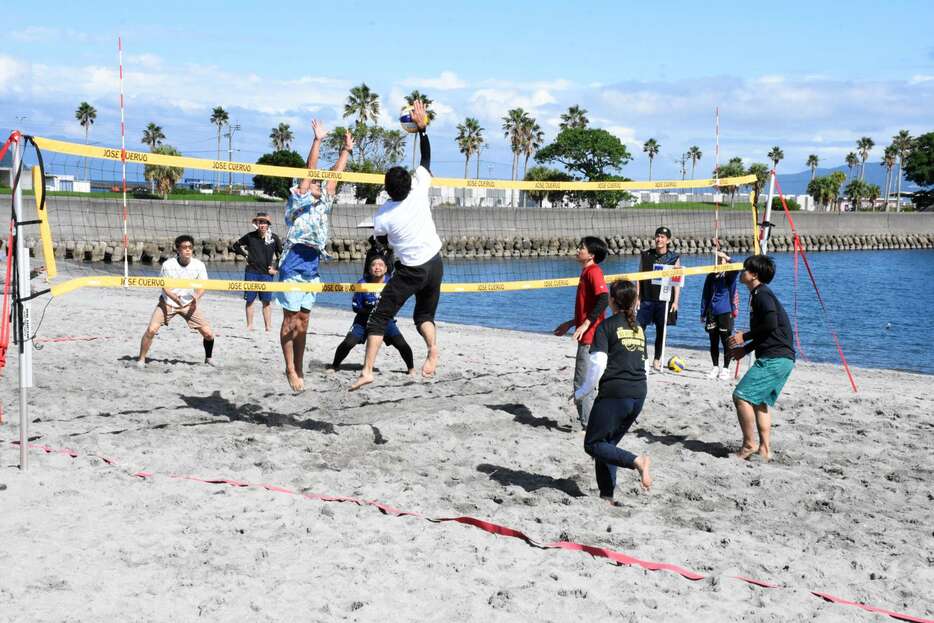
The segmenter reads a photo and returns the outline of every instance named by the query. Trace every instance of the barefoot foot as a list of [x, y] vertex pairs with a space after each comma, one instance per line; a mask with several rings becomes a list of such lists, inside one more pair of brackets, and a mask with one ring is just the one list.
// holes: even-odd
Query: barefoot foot
[[415, 368], [412, 368], [407, 371], [407, 376], [415, 378], [417, 375], [417, 373]]
[[292, 390], [296, 392], [300, 392], [304, 390], [304, 385], [303, 378], [293, 371], [285, 373], [290, 386]]
[[356, 391], [364, 386], [373, 382], [374, 378], [372, 373], [365, 372], [361, 372], [361, 374], [355, 382], [351, 386], [348, 391]]
[[769, 462], [772, 458], [771, 453], [768, 447], [760, 446], [757, 452], [759, 457], [762, 461]]
[[742, 446], [740, 450], [732, 455], [735, 458], [739, 460], [748, 460], [751, 455], [756, 453], [760, 449], [757, 447]]
[[635, 461], [635, 466], [640, 476], [640, 483], [644, 491], [650, 491], [653, 481], [650, 469], [651, 463], [651, 458], [647, 455], [641, 455]]
[[439, 349], [436, 345], [429, 349], [428, 355], [421, 371], [423, 378], [429, 378], [433, 376], [437, 367], [439, 356]]

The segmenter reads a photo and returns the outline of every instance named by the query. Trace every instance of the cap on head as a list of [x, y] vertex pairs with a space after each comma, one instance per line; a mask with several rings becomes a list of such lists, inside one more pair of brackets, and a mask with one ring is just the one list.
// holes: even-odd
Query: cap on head
[[266, 223], [267, 225], [271, 225], [271, 220], [266, 212], [258, 212], [252, 220], [252, 224]]
[[659, 226], [655, 232], [655, 237], [661, 234], [666, 236], [669, 240], [673, 237], [670, 229], [664, 226]]

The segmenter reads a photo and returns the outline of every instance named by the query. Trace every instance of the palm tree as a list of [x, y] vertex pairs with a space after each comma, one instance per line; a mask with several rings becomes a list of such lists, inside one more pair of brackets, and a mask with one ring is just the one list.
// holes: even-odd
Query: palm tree
[[691, 179], [694, 179], [694, 173], [696, 164], [702, 157], [702, 153], [699, 147], [695, 145], [690, 147], [687, 152], [687, 156], [691, 161], [692, 165], [691, 172]]
[[[210, 118], [210, 122], [217, 127], [217, 160], [221, 161], [221, 135], [223, 127], [229, 123], [229, 114], [221, 107], [214, 107]], [[217, 187], [217, 182], [218, 180], [217, 173], [215, 170], [214, 177], [214, 186]]]
[[650, 138], [644, 143], [643, 150], [648, 156], [649, 160], [649, 181], [652, 181], [652, 168], [654, 157], [660, 152], [660, 146], [654, 138]]
[[869, 153], [876, 143], [869, 137], [862, 137], [857, 140], [857, 150], [859, 154], [861, 162], [860, 175], [860, 180], [864, 180], [865, 164], [869, 156]]
[[522, 136], [523, 128], [529, 115], [521, 108], [516, 108], [507, 111], [507, 115], [503, 118], [503, 125], [504, 135], [509, 141], [513, 156], [511, 172], [511, 179], [515, 180], [517, 176], [519, 157], [523, 150]]
[[[160, 165], [151, 165], [147, 164], [144, 168], [144, 178], [150, 180], [153, 187], [153, 193], [157, 185], [161, 194], [166, 197], [183, 174], [185, 168]], [[174, 147], [167, 145], [161, 145], [152, 147], [152, 153], [173, 156], [182, 156]]]
[[[79, 124], [85, 129], [85, 143], [87, 146], [88, 140], [89, 128], [95, 121], [97, 113], [96, 109], [86, 101], [83, 101], [75, 111], [75, 117], [79, 122]], [[85, 160], [85, 179], [88, 179], [88, 162], [86, 157]]]
[[807, 159], [806, 164], [811, 170], [811, 180], [814, 181], [816, 174], [816, 169], [819, 165], [819, 157], [814, 154], [810, 154]]
[[[524, 121], [521, 130], [522, 152], [525, 158], [523, 168], [523, 178], [525, 177], [529, 158], [541, 148], [544, 143], [544, 132], [534, 118], [528, 116]], [[527, 196], [527, 192], [523, 197], [523, 207], [525, 207]]]
[[152, 151], [158, 146], [162, 144], [162, 142], [166, 137], [163, 132], [162, 128], [154, 123], [150, 122], [147, 126], [143, 133], [141, 140], [142, 143], [149, 146], [151, 151]]
[[289, 150], [291, 142], [294, 138], [294, 135], [290, 128], [289, 124], [283, 123], [279, 123], [277, 127], [272, 129], [270, 135], [271, 145], [275, 151]]
[[859, 159], [855, 152], [851, 152], [846, 155], [845, 161], [848, 167], [847, 180], [852, 174], [853, 170], [859, 163]]
[[897, 187], [896, 194], [896, 211], [901, 212], [901, 191], [902, 171], [905, 160], [911, 152], [914, 142], [908, 130], [900, 130], [898, 134], [893, 137], [893, 146], [895, 147], [898, 160]]
[[473, 154], [478, 152], [483, 140], [482, 136], [483, 130], [477, 119], [469, 117], [462, 123], [457, 126], [458, 133], [456, 139], [460, 152], [465, 155], [465, 160], [464, 179], [468, 175], [467, 171], [470, 158]]
[[371, 90], [365, 83], [361, 83], [360, 85], [352, 88], [345, 104], [343, 115], [344, 118], [357, 116], [357, 125], [364, 126], [369, 122], [376, 122], [380, 111], [379, 95]]
[[780, 147], [776, 145], [768, 152], [767, 156], [773, 164], [773, 170], [777, 168], [778, 164], [784, 157], [783, 151]]
[[886, 171], [886, 176], [884, 186], [884, 210], [888, 211], [889, 198], [891, 193], [891, 184], [893, 180], [893, 172], [897, 159], [897, 150], [894, 143], [884, 149], [884, 155], [882, 163]]
[[[407, 104], [411, 106], [416, 101], [421, 101], [425, 107], [427, 116], [429, 122], [433, 121], [437, 114], [430, 108], [433, 100], [421, 93], [417, 90], [413, 90], [409, 95], [405, 97]], [[417, 133], [413, 137], [413, 163], [412, 168], [415, 169], [416, 156], [418, 145]]]
[[569, 107], [567, 112], [562, 114], [561, 117], [562, 122], [559, 127], [562, 130], [573, 128], [586, 128], [590, 122], [586, 116], [587, 110], [577, 105], [574, 105]]

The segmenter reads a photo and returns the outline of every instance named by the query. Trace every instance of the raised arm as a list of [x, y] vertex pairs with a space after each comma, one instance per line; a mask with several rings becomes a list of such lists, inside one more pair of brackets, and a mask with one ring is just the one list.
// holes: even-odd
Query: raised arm
[[[319, 157], [321, 143], [326, 135], [326, 131], [323, 125], [317, 120], [312, 120], [312, 126], [314, 133], [314, 137], [306, 163], [307, 169], [316, 169]], [[303, 194], [308, 192], [313, 180], [304, 177], [299, 183], [299, 191]]]
[[[332, 169], [335, 172], [343, 172], [353, 148], [354, 144], [352, 134], [346, 130], [344, 138], [344, 143], [340, 152], [338, 160]], [[335, 195], [338, 181], [333, 179], [328, 182], [326, 191], [328, 195]]]
[[431, 158], [430, 151], [430, 142], [425, 131], [428, 121], [427, 113], [423, 101], [417, 100], [413, 103], [412, 120], [416, 123], [419, 132], [420, 150], [421, 157], [420, 161], [420, 165], [430, 172], [430, 162]]

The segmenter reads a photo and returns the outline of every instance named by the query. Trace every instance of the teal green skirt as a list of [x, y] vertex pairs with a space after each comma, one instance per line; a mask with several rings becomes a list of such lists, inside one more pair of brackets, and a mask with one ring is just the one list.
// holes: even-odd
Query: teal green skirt
[[795, 360], [782, 357], [757, 359], [740, 381], [732, 395], [753, 405], [765, 404], [772, 407], [778, 398], [794, 367]]

